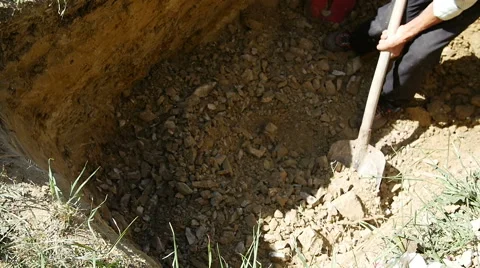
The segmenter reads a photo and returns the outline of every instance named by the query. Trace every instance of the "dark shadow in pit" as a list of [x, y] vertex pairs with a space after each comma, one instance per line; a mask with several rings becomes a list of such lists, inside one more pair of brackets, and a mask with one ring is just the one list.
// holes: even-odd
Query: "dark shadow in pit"
[[[216, 244], [231, 267], [240, 267], [240, 253], [247, 251], [253, 239], [252, 232], [259, 219], [268, 219], [263, 226], [262, 233], [268, 228], [284, 228], [283, 219], [301, 206], [330, 184], [333, 173], [326, 157], [328, 142], [333, 136], [342, 137], [340, 131], [317, 118], [309, 118], [304, 106], [312, 107], [310, 96], [305, 98], [301, 86], [293, 76], [302, 76], [301, 62], [286, 60], [277, 50], [287, 51], [291, 44], [272, 41], [267, 34], [253, 33], [233, 37], [227, 35], [216, 43], [159, 64], [151, 70], [149, 76], [124, 94], [116, 110], [118, 127], [108, 143], [103, 145], [102, 172], [96, 182], [98, 190], [109, 197], [107, 201], [111, 216], [106, 218], [114, 228], [124, 230], [133, 219], [138, 216], [127, 235], [145, 252], [166, 266], [170, 266], [173, 258], [162, 259], [172, 251], [176, 240], [181, 267], [205, 267], [208, 262], [208, 242], [212, 246], [216, 256]], [[268, 266], [271, 261], [271, 248], [262, 236], [257, 260]], [[301, 35], [288, 28], [274, 37], [285, 41], [284, 34], [293, 33], [290, 39], [299, 39]], [[317, 97], [318, 108], [325, 108], [332, 103]], [[326, 254], [332, 249], [326, 242], [319, 252]], [[272, 78], [260, 83], [263, 77], [257, 72], [263, 72]], [[250, 43], [261, 38], [252, 53]], [[278, 129], [267, 125], [273, 121]], [[174, 239], [169, 222], [175, 231]], [[214, 263], [218, 264], [218, 258], [214, 258]], [[324, 202], [321, 196], [317, 202]], [[282, 242], [289, 237], [281, 237]], [[278, 134], [270, 135], [271, 130]]]
[[27, 159], [19, 148], [19, 144], [14, 137], [15, 133], [6, 128], [0, 120], [0, 182], [9, 184], [25, 182], [26, 183], [33, 183], [39, 185], [48, 185], [48, 177], [45, 171], [36, 166], [31, 160]]

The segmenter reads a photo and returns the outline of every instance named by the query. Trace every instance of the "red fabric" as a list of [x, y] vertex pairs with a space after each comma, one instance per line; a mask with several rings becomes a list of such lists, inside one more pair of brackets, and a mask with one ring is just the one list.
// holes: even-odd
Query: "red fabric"
[[[311, 0], [310, 10], [310, 14], [312, 18], [316, 18], [321, 19], [332, 22], [338, 23], [343, 21], [346, 17], [352, 10], [356, 4], [356, 0], [333, 0], [329, 9], [328, 4], [329, 0]], [[322, 15], [322, 10], [326, 9], [330, 11], [330, 14], [327, 16]]]

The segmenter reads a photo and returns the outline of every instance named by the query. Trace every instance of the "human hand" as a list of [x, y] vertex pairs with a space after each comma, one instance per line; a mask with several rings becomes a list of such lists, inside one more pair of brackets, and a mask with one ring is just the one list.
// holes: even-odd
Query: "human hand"
[[409, 39], [408, 36], [408, 32], [405, 28], [404, 26], [400, 26], [397, 30], [395, 34], [389, 36], [388, 32], [387, 30], [383, 31], [378, 45], [377, 44], [377, 49], [381, 51], [386, 51], [390, 52], [392, 57], [397, 57], [401, 54], [406, 43]]

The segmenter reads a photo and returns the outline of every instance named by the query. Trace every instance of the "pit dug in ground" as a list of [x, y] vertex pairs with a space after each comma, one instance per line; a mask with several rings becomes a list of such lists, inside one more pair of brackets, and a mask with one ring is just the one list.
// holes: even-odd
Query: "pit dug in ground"
[[[369, 238], [372, 232], [364, 223], [379, 229], [398, 209], [398, 204], [408, 200], [410, 187], [403, 187], [396, 176], [400, 173], [419, 172], [413, 168], [422, 156], [405, 149], [408, 144], [445, 147], [450, 141], [444, 138], [457, 133], [474, 140], [477, 132], [480, 112], [478, 45], [472, 43], [480, 27], [478, 22], [453, 42], [444, 52], [442, 62], [430, 75], [423, 90], [423, 97], [395, 121], [375, 133], [372, 142], [386, 154], [390, 164], [386, 175], [394, 179], [384, 180], [379, 197], [374, 194], [374, 182], [360, 179], [352, 172], [330, 162], [326, 157], [329, 147], [336, 140], [356, 138], [357, 131], [349, 125], [350, 119], [362, 111], [375, 65], [375, 59], [364, 61], [362, 68], [351, 53], [329, 53], [322, 48], [321, 39], [336, 26], [310, 23], [302, 14], [302, 6], [281, 4], [277, 9], [255, 5], [244, 12], [238, 22], [229, 25], [218, 40], [184, 55], [179, 55], [152, 68], [148, 77], [123, 93], [121, 103], [115, 107], [117, 124], [116, 134], [103, 147], [103, 159], [95, 163], [103, 168], [95, 183], [97, 189], [108, 197], [109, 214], [102, 215], [115, 227], [115, 222], [122, 230], [137, 217], [129, 235], [145, 252], [167, 266], [171, 265], [172, 258], [162, 259], [173, 250], [173, 236], [168, 223], [173, 226], [180, 264], [185, 267], [204, 267], [208, 264], [207, 247], [218, 245], [224, 259], [234, 267], [239, 267], [242, 256], [255, 238], [252, 233], [257, 224], [261, 223], [261, 242], [258, 254], [260, 262], [267, 268], [271, 262], [277, 267], [303, 267], [302, 256], [320, 267], [327, 267], [333, 259], [340, 259]], [[361, 21], [374, 13], [373, 2], [352, 14], [356, 21]]]

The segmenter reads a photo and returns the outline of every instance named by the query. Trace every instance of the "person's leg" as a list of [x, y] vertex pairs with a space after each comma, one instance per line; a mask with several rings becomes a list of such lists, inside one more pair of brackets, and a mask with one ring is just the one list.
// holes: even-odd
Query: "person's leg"
[[[393, 1], [379, 8], [375, 17], [359, 25], [351, 35], [350, 40], [350, 44], [353, 51], [360, 55], [363, 55], [376, 50], [376, 47], [379, 41], [382, 31], [387, 29], [394, 1]], [[423, 9], [425, 9], [432, 0], [408, 0], [405, 12], [403, 19], [403, 23], [408, 22], [420, 14]]]
[[422, 85], [427, 73], [439, 62], [443, 48], [452, 40], [462, 32], [480, 16], [480, 1], [473, 6], [465, 11], [457, 17], [451, 20], [443, 22], [437, 25], [418, 36], [412, 43], [405, 47], [404, 54], [394, 62], [393, 68], [388, 72], [384, 86], [381, 101], [390, 103], [396, 106], [403, 106], [407, 104], [412, 100], [414, 95]]

